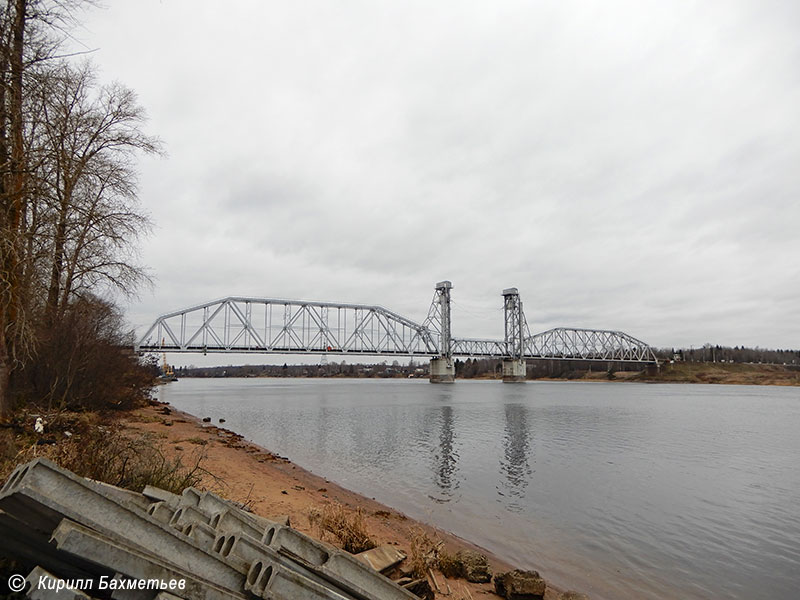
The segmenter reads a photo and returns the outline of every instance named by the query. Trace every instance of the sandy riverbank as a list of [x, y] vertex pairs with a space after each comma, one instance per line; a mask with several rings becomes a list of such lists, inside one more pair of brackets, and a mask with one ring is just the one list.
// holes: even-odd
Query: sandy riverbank
[[[421, 530], [444, 541], [446, 550], [453, 552], [463, 549], [477, 550], [487, 555], [494, 573], [516, 568], [463, 539], [410, 518], [391, 508], [344, 488], [318, 475], [312, 473], [224, 428], [224, 424], [203, 423], [199, 418], [162, 405], [135, 410], [122, 419], [123, 425], [133, 432], [149, 433], [159, 439], [168, 453], [185, 456], [188, 463], [199, 451], [204, 454], [203, 466], [209, 472], [202, 484], [228, 498], [248, 504], [254, 512], [267, 518], [288, 515], [292, 526], [303, 532], [318, 536], [309, 523], [309, 512], [331, 502], [340, 503], [348, 512], [364, 511], [367, 530], [378, 544], [393, 544], [410, 556], [412, 537]], [[437, 593], [436, 598], [497, 598], [492, 583], [480, 584], [467, 582], [463, 579], [447, 579], [436, 573], [444, 593]], [[556, 600], [563, 590], [549, 585], [545, 600]], [[453, 594], [446, 595], [448, 585]], [[547, 580], [547, 573], [541, 575]]]

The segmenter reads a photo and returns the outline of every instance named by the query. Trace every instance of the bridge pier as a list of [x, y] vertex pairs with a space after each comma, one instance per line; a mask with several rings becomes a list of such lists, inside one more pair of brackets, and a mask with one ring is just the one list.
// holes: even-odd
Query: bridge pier
[[430, 362], [429, 375], [429, 379], [430, 383], [454, 383], [455, 379], [455, 368], [452, 359], [441, 357], [443, 358], [432, 358]]
[[522, 302], [517, 288], [503, 289], [505, 325], [505, 341], [507, 356], [503, 359], [502, 370], [502, 382], [507, 383], [526, 382], [526, 362], [523, 357], [525, 353], [525, 340], [529, 333], [522, 306]]
[[502, 367], [502, 379], [503, 383], [524, 383], [526, 380], [526, 361], [519, 359], [504, 359]]
[[646, 375], [649, 376], [655, 376], [659, 374], [661, 369], [660, 370], [660, 366], [659, 362], [654, 364], [648, 364], [646, 368]]

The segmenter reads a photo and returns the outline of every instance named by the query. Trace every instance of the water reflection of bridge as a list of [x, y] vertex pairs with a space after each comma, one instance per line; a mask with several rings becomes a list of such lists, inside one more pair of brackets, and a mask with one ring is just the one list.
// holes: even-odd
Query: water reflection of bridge
[[[524, 499], [533, 471], [531, 464], [533, 451], [531, 438], [533, 426], [529, 420], [530, 410], [521, 400], [503, 405], [504, 432], [497, 473], [498, 480], [495, 486], [499, 497], [508, 509], [515, 512], [521, 510], [524, 505]], [[465, 417], [450, 402], [450, 397], [446, 396], [442, 398], [442, 405], [431, 409], [427, 420], [430, 426], [427, 434], [431, 441], [432, 476], [439, 495], [429, 497], [437, 503], [447, 503], [455, 498], [463, 476], [459, 474], [459, 463], [464, 446], [469, 442], [459, 435], [458, 426], [459, 417]]]
[[438, 282], [426, 319], [420, 324], [380, 306], [261, 298], [229, 297], [165, 314], [157, 318], [137, 344], [136, 351], [223, 353], [425, 356], [431, 358], [430, 377], [431, 382], [453, 382], [455, 373], [453, 357], [494, 357], [503, 359], [503, 381], [525, 381], [526, 360], [545, 359], [606, 361], [657, 365], [657, 359], [648, 344], [620, 331], [558, 327], [531, 336], [517, 288], [503, 290], [505, 335], [503, 340], [478, 339], [454, 337], [451, 333], [451, 282]]

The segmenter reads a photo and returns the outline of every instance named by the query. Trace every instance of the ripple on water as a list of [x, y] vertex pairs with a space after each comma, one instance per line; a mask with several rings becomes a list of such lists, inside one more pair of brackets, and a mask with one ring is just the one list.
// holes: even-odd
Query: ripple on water
[[551, 383], [505, 386], [492, 382], [461, 382], [446, 389], [415, 381], [184, 380], [159, 389], [162, 398], [198, 416], [226, 417], [229, 428], [319, 473], [417, 517], [433, 521], [525, 567], [541, 568], [549, 578], [588, 592], [594, 600], [753, 599], [796, 600], [800, 567], [800, 402], [796, 389], [722, 386], [610, 385]]

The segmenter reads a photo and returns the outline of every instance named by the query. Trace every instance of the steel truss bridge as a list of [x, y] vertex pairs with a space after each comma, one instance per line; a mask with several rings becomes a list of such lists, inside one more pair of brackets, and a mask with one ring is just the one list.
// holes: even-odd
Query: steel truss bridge
[[476, 339], [453, 337], [450, 330], [450, 296], [452, 285], [449, 281], [438, 282], [426, 320], [418, 323], [380, 306], [244, 297], [228, 297], [168, 313], [157, 318], [134, 348], [139, 352], [303, 354], [424, 356], [452, 361], [452, 357], [492, 357], [518, 360], [543, 359], [609, 361], [658, 364], [655, 354], [646, 343], [620, 331], [560, 327], [531, 335], [524, 314], [520, 297], [516, 287], [504, 290], [505, 337], [501, 340]]

